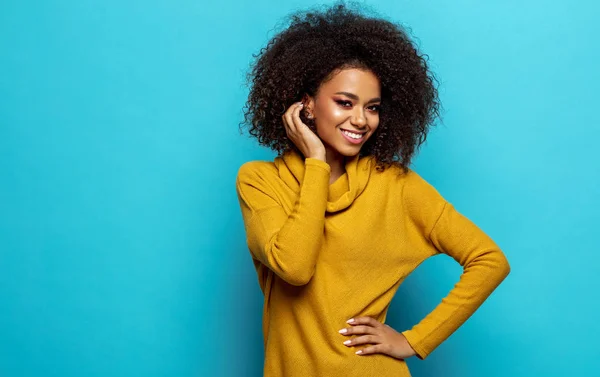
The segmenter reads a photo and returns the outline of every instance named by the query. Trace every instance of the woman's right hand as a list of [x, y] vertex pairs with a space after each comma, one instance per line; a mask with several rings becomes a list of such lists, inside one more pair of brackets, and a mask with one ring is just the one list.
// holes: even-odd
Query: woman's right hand
[[304, 156], [306, 158], [316, 158], [325, 161], [326, 154], [324, 145], [320, 139], [300, 118], [300, 112], [303, 107], [303, 103], [301, 101], [290, 106], [282, 117], [282, 118], [288, 138], [293, 142]]

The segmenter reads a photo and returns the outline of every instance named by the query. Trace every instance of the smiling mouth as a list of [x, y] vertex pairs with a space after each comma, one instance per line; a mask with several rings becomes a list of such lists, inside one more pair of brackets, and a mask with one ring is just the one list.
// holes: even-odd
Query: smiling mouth
[[362, 133], [358, 133], [350, 131], [344, 129], [340, 129], [342, 134], [345, 138], [345, 139], [354, 144], [357, 144], [362, 142], [366, 134], [366, 132]]
[[346, 131], [349, 133], [360, 135], [362, 135], [366, 134], [366, 131], [360, 132], [349, 130], [348, 130], [341, 128], [341, 130]]

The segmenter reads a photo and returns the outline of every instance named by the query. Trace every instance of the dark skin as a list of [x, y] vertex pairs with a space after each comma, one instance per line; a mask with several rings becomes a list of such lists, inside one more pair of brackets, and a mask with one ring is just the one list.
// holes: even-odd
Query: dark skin
[[[338, 179], [345, 171], [344, 162], [346, 157], [354, 156], [359, 153], [361, 146], [373, 135], [379, 124], [379, 111], [381, 92], [379, 79], [370, 71], [356, 68], [344, 68], [336, 71], [332, 78], [321, 84], [314, 97], [306, 95], [301, 103], [297, 103], [291, 106], [282, 117], [288, 137], [295, 144], [305, 157], [318, 158], [328, 163], [331, 168], [330, 184]], [[304, 106], [307, 117], [314, 118], [316, 124], [318, 136], [299, 120], [298, 126], [294, 122], [294, 116], [298, 116]], [[343, 134], [342, 129], [353, 134], [348, 136], [360, 143], [352, 143]], [[361, 138], [355, 139], [359, 134]]]
[[375, 354], [382, 354], [390, 356], [397, 359], [405, 359], [416, 355], [416, 353], [407, 340], [405, 336], [388, 325], [382, 323], [371, 317], [359, 317], [346, 321], [353, 327], [341, 329], [339, 332], [345, 336], [359, 335], [344, 342], [345, 346], [352, 347], [362, 345], [371, 345], [356, 351], [356, 354], [361, 356]]
[[[303, 100], [290, 106], [282, 117], [287, 136], [306, 158], [315, 158], [328, 163], [331, 168], [330, 184], [336, 181], [345, 171], [344, 161], [346, 157], [354, 156], [359, 153], [361, 147], [375, 131], [379, 125], [380, 85], [378, 78], [370, 71], [356, 68], [345, 68], [337, 71], [330, 80], [322, 83], [314, 97], [306, 96]], [[403, 334], [371, 317], [358, 317], [348, 321], [350, 326], [339, 331], [344, 337], [356, 336], [343, 342], [348, 347], [371, 345], [357, 351], [357, 355], [383, 354], [399, 359], [405, 359], [416, 354]], [[315, 120], [318, 136], [300, 119], [300, 112], [303, 108], [306, 112], [306, 116]], [[357, 142], [352, 142], [344, 135], [342, 130], [351, 131], [354, 137], [347, 135]]]
[[[406, 173], [414, 155], [425, 140], [430, 127], [439, 115], [440, 104], [438, 100], [435, 76], [430, 72], [426, 57], [417, 47], [406, 30], [400, 25], [386, 20], [363, 15], [360, 9], [353, 9], [344, 4], [337, 4], [322, 10], [299, 11], [291, 15], [289, 24], [259, 52], [247, 76], [250, 90], [244, 111], [244, 124], [249, 126], [249, 134], [257, 139], [260, 144], [274, 150], [280, 155], [291, 149], [297, 149], [280, 124], [282, 115], [294, 101], [303, 101], [305, 106], [300, 118], [323, 140], [328, 151], [326, 158], [331, 167], [333, 181], [343, 174], [339, 168], [345, 165], [328, 152], [338, 151], [347, 156], [354, 155], [357, 145], [345, 144], [329, 145], [323, 133], [314, 126], [349, 126], [361, 131], [361, 121], [371, 128], [373, 113], [366, 104], [370, 99], [381, 97], [382, 102], [377, 131], [359, 145], [361, 155], [374, 157], [378, 172], [393, 166], [400, 167]], [[319, 88], [322, 92], [335, 70], [352, 67], [376, 73], [381, 85], [379, 96], [373, 93], [378, 91], [376, 87], [366, 88], [367, 81], [377, 84], [377, 80], [362, 80], [361, 90], [346, 90], [358, 95], [358, 99], [344, 98], [352, 102], [345, 107], [356, 112], [348, 119], [325, 124], [320, 109]], [[306, 110], [314, 110], [315, 122], [306, 116]], [[354, 85], [349, 79], [342, 82]], [[359, 109], [365, 110], [363, 114], [358, 113]]]

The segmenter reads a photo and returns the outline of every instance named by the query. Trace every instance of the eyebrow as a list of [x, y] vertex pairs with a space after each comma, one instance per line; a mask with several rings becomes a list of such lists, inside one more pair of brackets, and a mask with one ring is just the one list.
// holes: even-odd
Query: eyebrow
[[[337, 92], [334, 94], [341, 94], [349, 97], [355, 100], [358, 100], [359, 98], [358, 96], [352, 93], [348, 92]], [[377, 97], [375, 98], [373, 98], [366, 103], [370, 103], [375, 102], [380, 102], [381, 100], [381, 98]]]

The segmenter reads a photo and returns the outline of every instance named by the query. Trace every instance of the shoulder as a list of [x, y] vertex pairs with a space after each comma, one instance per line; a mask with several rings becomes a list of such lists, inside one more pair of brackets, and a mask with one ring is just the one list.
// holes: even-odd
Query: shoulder
[[409, 170], [399, 178], [400, 182], [404, 188], [404, 192], [409, 195], [429, 195], [436, 194], [437, 192], [433, 185], [417, 172], [411, 169], [407, 169]]
[[256, 184], [260, 182], [268, 182], [279, 178], [278, 170], [274, 162], [272, 161], [255, 160], [243, 163], [238, 169], [236, 177], [236, 183], [239, 187], [240, 184]]
[[439, 214], [447, 201], [432, 184], [416, 171], [409, 168], [405, 171], [399, 167], [393, 166], [378, 174], [385, 178], [385, 182], [391, 186], [391, 191], [400, 196], [403, 208], [413, 217], [419, 217], [423, 216], [428, 217], [431, 215]]
[[236, 179], [236, 189], [239, 199], [244, 206], [254, 209], [279, 203], [278, 199], [279, 186], [277, 182], [280, 179], [278, 170], [274, 162], [257, 160], [244, 163], [239, 167]]
[[404, 190], [411, 191], [425, 191], [433, 189], [433, 186], [418, 173], [414, 170], [410, 168], [403, 170], [400, 166], [393, 165], [386, 168], [384, 171], [375, 173], [387, 184], [392, 185], [395, 190], [401, 189], [403, 193]]

